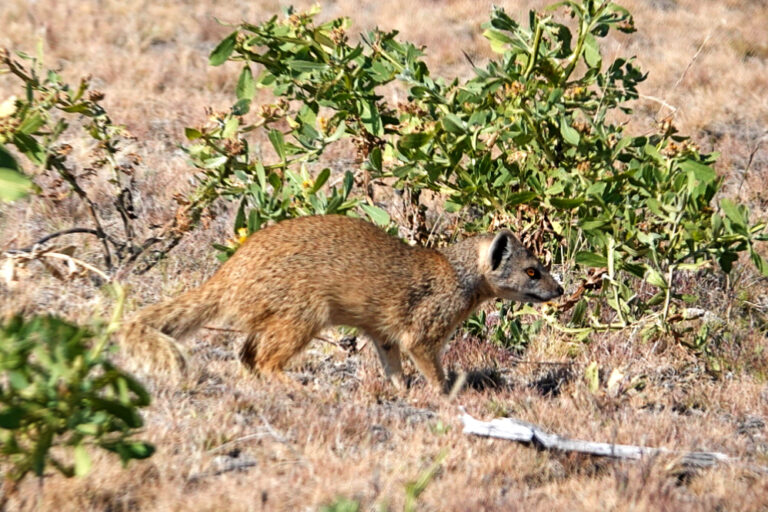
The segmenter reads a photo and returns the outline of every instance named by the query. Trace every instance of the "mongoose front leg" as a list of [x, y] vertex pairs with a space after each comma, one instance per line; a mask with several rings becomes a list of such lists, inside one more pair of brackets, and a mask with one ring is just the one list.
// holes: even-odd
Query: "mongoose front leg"
[[398, 389], [405, 389], [405, 380], [403, 374], [400, 350], [398, 345], [393, 342], [382, 342], [377, 339], [372, 338], [386, 376], [393, 384]]
[[417, 368], [427, 379], [430, 384], [436, 389], [443, 393], [450, 391], [446, 388], [446, 381], [444, 372], [440, 360], [440, 350], [439, 345], [428, 344], [424, 343], [410, 348], [408, 351], [409, 356]]

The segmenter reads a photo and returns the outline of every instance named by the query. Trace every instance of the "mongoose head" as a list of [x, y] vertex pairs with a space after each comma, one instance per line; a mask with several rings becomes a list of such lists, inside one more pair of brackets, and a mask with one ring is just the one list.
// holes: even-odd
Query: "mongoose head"
[[534, 256], [509, 230], [501, 230], [489, 243], [480, 245], [480, 254], [481, 264], [486, 282], [491, 292], [495, 297], [522, 302], [545, 302], [561, 296], [564, 291], [562, 287]]

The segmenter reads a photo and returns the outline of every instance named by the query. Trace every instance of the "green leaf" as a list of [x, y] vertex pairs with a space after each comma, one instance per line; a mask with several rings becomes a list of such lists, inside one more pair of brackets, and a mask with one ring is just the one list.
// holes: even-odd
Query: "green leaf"
[[606, 268], [608, 264], [606, 257], [591, 252], [585, 251], [581, 251], [576, 253], [575, 258], [576, 263], [591, 267]]
[[750, 248], [750, 257], [753, 263], [763, 276], [768, 277], [768, 264], [764, 258], [751, 247]]
[[628, 263], [622, 260], [620, 267], [620, 269], [625, 271], [637, 277], [642, 279], [645, 274], [645, 266], [643, 265]]
[[198, 139], [202, 137], [202, 133], [198, 130], [194, 128], [189, 127], [185, 127], [185, 135], [188, 140], [194, 140]]
[[405, 135], [401, 137], [398, 143], [398, 146], [405, 149], [416, 149], [422, 146], [428, 142], [432, 139], [432, 134], [423, 132], [418, 133], [410, 133]]
[[390, 217], [388, 213], [384, 210], [376, 206], [366, 203], [361, 203], [360, 206], [370, 219], [376, 224], [380, 226], [385, 227], [389, 225], [390, 221]]
[[599, 69], [601, 66], [601, 57], [598, 44], [594, 36], [589, 34], [585, 37], [584, 44], [584, 60], [589, 67]]
[[324, 139], [325, 144], [328, 144], [340, 139], [346, 132], [346, 128], [347, 128], [346, 124], [342, 122], [338, 125], [333, 134], [332, 134]]
[[579, 326], [584, 325], [584, 321], [588, 310], [588, 305], [587, 300], [583, 299], [576, 304], [573, 310], [573, 313], [571, 317], [570, 324], [575, 326]]
[[36, 113], [31, 116], [26, 118], [18, 128], [18, 131], [25, 134], [30, 135], [34, 134], [39, 128], [45, 124], [45, 119], [41, 115]]
[[143, 425], [143, 421], [135, 408], [121, 404], [117, 401], [94, 397], [92, 399], [94, 410], [103, 410], [120, 419], [130, 428], [138, 428]]
[[382, 159], [382, 152], [380, 147], [374, 147], [369, 154], [368, 159], [368, 163], [371, 170], [381, 173], [383, 164]]
[[20, 366], [19, 369], [12, 369], [7, 371], [7, 376], [8, 380], [13, 390], [20, 391], [26, 389], [30, 385], [30, 381], [25, 374], [25, 366]]
[[708, 184], [714, 181], [717, 177], [715, 170], [709, 166], [693, 160], [688, 159], [680, 162], [679, 167], [700, 182]]
[[505, 53], [507, 49], [507, 46], [514, 40], [501, 31], [491, 28], [489, 28], [483, 32], [483, 36], [489, 41], [492, 50], [496, 53]]
[[48, 453], [53, 441], [53, 430], [49, 428], [44, 428], [40, 434], [34, 446], [32, 453], [32, 469], [37, 476], [43, 476]]
[[151, 404], [151, 396], [142, 383], [130, 374], [123, 372], [122, 376], [131, 392], [135, 394], [135, 398], [133, 400], [133, 404], [137, 406], [145, 406]]
[[613, 152], [614, 158], [625, 148], [630, 145], [633, 141], [632, 137], [627, 136], [621, 139], [617, 142], [613, 148]]
[[732, 269], [732, 263], [738, 260], [738, 254], [730, 251], [726, 251], [718, 257], [718, 262], [721, 268], [724, 272], [729, 273]]
[[89, 111], [88, 105], [83, 103], [80, 103], [62, 108], [63, 111], [69, 113], [85, 113]]
[[268, 87], [273, 85], [276, 80], [276, 76], [273, 74], [265, 70], [259, 75], [256, 79], [257, 84], [263, 86]]
[[668, 288], [666, 280], [664, 278], [658, 270], [649, 267], [646, 272], [645, 279], [648, 283], [654, 286], [665, 290]]
[[324, 71], [329, 69], [328, 64], [311, 61], [299, 59], [286, 59], [283, 63], [293, 70], [302, 73], [310, 73], [316, 71]]
[[73, 451], [75, 475], [81, 477], [87, 475], [90, 471], [92, 464], [91, 458], [86, 449], [82, 444], [78, 444]]
[[0, 168], [7, 168], [19, 172], [22, 170], [14, 157], [1, 143], [0, 146]]
[[0, 200], [10, 202], [18, 199], [26, 195], [32, 190], [33, 186], [32, 181], [15, 170], [8, 168], [0, 167]]
[[560, 121], [560, 131], [562, 136], [565, 141], [574, 146], [578, 146], [580, 139], [580, 135], [578, 131], [570, 126], [565, 118], [561, 116]]
[[455, 213], [461, 210], [463, 206], [460, 202], [456, 202], [449, 199], [446, 199], [444, 203], [444, 207], [447, 212], [450, 213]]
[[126, 444], [126, 450], [130, 457], [134, 459], [144, 459], [149, 457], [155, 452], [155, 448], [152, 444], [144, 442], [131, 442]]
[[22, 418], [24, 417], [24, 408], [13, 406], [0, 411], [0, 428], [7, 429], [16, 429], [20, 427]]
[[96, 436], [99, 431], [99, 423], [83, 423], [75, 426], [75, 431], [81, 434], [89, 436]]
[[219, 167], [224, 164], [228, 161], [228, 157], [224, 155], [217, 156], [206, 159], [202, 162], [202, 167], [206, 169], [211, 169]]
[[236, 116], [242, 116], [246, 114], [250, 111], [251, 99], [244, 98], [237, 101], [231, 108], [231, 113]]
[[13, 141], [17, 148], [21, 152], [34, 163], [42, 166], [46, 160], [46, 151], [44, 147], [40, 145], [36, 139], [28, 135], [21, 132], [14, 133]]
[[579, 226], [585, 231], [591, 231], [599, 228], [603, 226], [609, 222], [607, 220], [599, 219], [592, 220], [588, 220], [581, 222], [579, 222]]
[[649, 156], [658, 163], [662, 164], [665, 160], [659, 151], [654, 145], [648, 143], [644, 146], [643, 150], [645, 154]]
[[232, 116], [228, 118], [225, 122], [224, 128], [221, 133], [221, 137], [225, 139], [232, 138], [236, 133], [239, 127], [240, 123], [237, 117]]
[[331, 172], [329, 168], [324, 168], [319, 174], [316, 179], [310, 191], [313, 194], [317, 193], [320, 189], [328, 180]]
[[596, 361], [591, 361], [584, 371], [584, 378], [588, 388], [590, 392], [595, 393], [599, 390], [599, 369], [598, 365]]
[[354, 185], [354, 174], [350, 171], [346, 171], [344, 176], [343, 185], [343, 194], [346, 198], [350, 193]]
[[281, 161], [285, 162], [286, 158], [286, 153], [285, 142], [283, 133], [275, 129], [271, 129], [268, 135], [270, 141]]
[[247, 229], [248, 227], [249, 232], [255, 232], [259, 230], [263, 224], [264, 220], [260, 215], [260, 211], [257, 209], [251, 209], [248, 215], [248, 224]]
[[378, 137], [383, 136], [384, 134], [383, 126], [377, 105], [374, 100], [369, 100], [362, 103], [362, 114], [361, 121], [364, 127], [369, 133]]
[[240, 74], [236, 88], [236, 95], [239, 100], [245, 99], [252, 100], [255, 94], [256, 88], [255, 83], [250, 66], [246, 64]]
[[441, 121], [444, 129], [450, 133], [458, 134], [462, 134], [466, 133], [466, 127], [463, 121], [459, 117], [454, 114], [446, 114]]
[[226, 62], [234, 50], [238, 33], [238, 31], [234, 31], [221, 41], [211, 53], [209, 57], [209, 63], [213, 66], [218, 66]]
[[121, 460], [125, 463], [133, 459], [142, 459], [150, 457], [154, 453], [155, 449], [153, 445], [149, 443], [137, 441], [128, 442], [118, 441], [101, 441], [100, 446], [105, 449], [119, 454]]
[[579, 206], [584, 202], [584, 198], [550, 198], [549, 201], [555, 208], [562, 209], [570, 209], [575, 208]]
[[233, 230], [236, 236], [239, 235], [238, 231], [242, 228], [246, 227], [246, 222], [245, 209], [247, 202], [247, 196], [244, 196], [241, 201], [236, 213]]
[[521, 191], [510, 195], [505, 202], [505, 207], [510, 208], [519, 204], [523, 204], [528, 203], [539, 196], [539, 194], [533, 191]]
[[745, 228], [748, 222], [748, 220], [740, 208], [731, 199], [725, 198], [720, 201], [720, 206], [728, 219], [733, 223], [741, 228]]

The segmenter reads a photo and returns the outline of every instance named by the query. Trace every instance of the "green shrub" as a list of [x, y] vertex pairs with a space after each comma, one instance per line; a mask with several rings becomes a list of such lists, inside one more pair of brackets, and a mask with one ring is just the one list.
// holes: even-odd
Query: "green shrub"
[[[364, 198], [369, 191], [353, 184], [347, 173], [343, 192], [330, 190], [338, 209], [329, 209], [323, 184], [328, 178], [327, 168], [313, 181], [304, 174], [300, 180], [291, 168], [318, 159], [329, 145], [346, 136], [356, 143], [364, 172], [406, 191], [415, 211], [424, 211], [420, 192], [430, 189], [442, 200], [441, 212], [458, 215], [462, 229], [472, 232], [507, 225], [554, 263], [600, 268], [598, 280], [566, 316], [563, 311], [544, 314], [546, 319], [568, 331], [583, 333], [596, 329], [622, 328], [640, 322], [667, 329], [671, 312], [691, 299], [676, 288], [678, 274], [716, 265], [728, 273], [741, 252], [747, 252], [759, 271], [768, 276], [768, 265], [755, 249], [754, 242], [765, 239], [763, 223], [751, 224], [747, 208], [727, 199], [713, 203], [722, 182], [711, 166], [717, 155], [704, 153], [666, 121], [655, 134], [636, 136], [626, 133], [617, 115], [632, 113], [628, 103], [637, 97], [637, 84], [646, 78], [628, 57], [605, 62], [597, 41], [611, 30], [634, 31], [631, 14], [612, 2], [563, 1], [541, 12], [531, 12], [527, 29], [496, 7], [483, 33], [499, 57], [474, 70], [475, 76], [465, 81], [432, 78], [418, 47], [397, 39], [397, 32], [372, 31], [351, 46], [345, 33], [350, 21], [342, 18], [318, 25], [313, 22], [318, 9], [299, 14], [288, 8], [285, 19], [274, 18], [257, 25], [242, 23], [212, 51], [209, 62], [217, 66], [229, 60], [242, 63], [234, 106], [210, 129], [189, 129], [187, 136], [197, 142], [187, 150], [217, 188], [241, 201], [235, 228], [258, 229], [266, 220], [333, 211], [354, 214], [358, 201], [382, 225], [390, 220]], [[267, 164], [261, 154], [250, 150], [247, 134], [257, 129], [266, 130], [277, 161]], [[247, 120], [257, 88], [267, 88], [279, 99], [273, 104], [259, 107], [255, 123]], [[407, 89], [407, 102], [390, 106], [381, 92], [384, 85], [393, 82]], [[553, 13], [559, 9], [571, 19], [570, 23]], [[413, 222], [424, 224], [425, 215], [413, 215]], [[429, 226], [417, 225], [414, 231], [429, 232]]]
[[104, 354], [104, 348], [111, 328], [97, 326], [97, 331], [72, 324], [54, 316], [37, 316], [29, 318], [14, 316], [0, 326], [0, 448], [6, 468], [5, 479], [18, 482], [30, 472], [41, 477], [50, 466], [67, 476], [87, 474], [91, 466], [90, 448], [97, 447], [116, 453], [124, 464], [133, 459], [150, 457], [154, 450], [153, 445], [133, 439], [133, 434], [143, 425], [138, 409], [149, 404], [151, 398], [143, 386], [130, 375], [110, 362]]

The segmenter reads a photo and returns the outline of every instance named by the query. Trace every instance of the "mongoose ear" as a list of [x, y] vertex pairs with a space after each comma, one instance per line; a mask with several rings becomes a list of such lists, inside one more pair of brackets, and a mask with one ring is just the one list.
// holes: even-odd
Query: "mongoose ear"
[[508, 231], [501, 231], [496, 235], [489, 248], [488, 254], [489, 262], [492, 270], [496, 270], [506, 258], [508, 258], [510, 251], [510, 240]]

